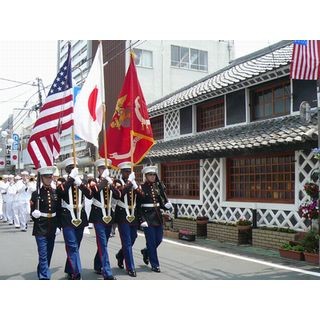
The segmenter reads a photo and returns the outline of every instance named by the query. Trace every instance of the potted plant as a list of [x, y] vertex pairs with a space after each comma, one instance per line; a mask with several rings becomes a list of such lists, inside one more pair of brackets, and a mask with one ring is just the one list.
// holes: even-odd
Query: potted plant
[[309, 182], [304, 185], [304, 190], [309, 197], [314, 200], [319, 198], [319, 186], [317, 184], [310, 182]]
[[237, 227], [239, 231], [246, 231], [251, 230], [252, 224], [252, 222], [243, 217], [241, 217], [236, 223]]
[[305, 250], [304, 253], [305, 261], [314, 264], [319, 264], [319, 235], [316, 231], [311, 229], [304, 237], [301, 242]]
[[289, 243], [284, 243], [279, 250], [280, 256], [286, 258], [300, 261], [303, 260], [304, 260], [304, 253], [303, 255], [304, 248], [302, 245], [298, 244], [293, 245]]
[[200, 215], [196, 217], [196, 222], [198, 225], [207, 224], [209, 219], [207, 216]]

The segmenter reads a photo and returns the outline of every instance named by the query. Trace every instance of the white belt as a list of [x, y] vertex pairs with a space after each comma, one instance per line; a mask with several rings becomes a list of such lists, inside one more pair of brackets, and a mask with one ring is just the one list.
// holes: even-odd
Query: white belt
[[[101, 202], [100, 203], [97, 199], [93, 198], [92, 200], [92, 204], [96, 206], [97, 207], [102, 208], [100, 209], [104, 208], [104, 207]], [[105, 207], [106, 208], [107, 208], [106, 204]]]
[[149, 203], [145, 204], [141, 204], [141, 207], [151, 208], [155, 207], [159, 207], [161, 205], [158, 203]]
[[125, 203], [119, 200], [118, 199], [117, 205], [125, 209], [129, 209], [128, 208], [132, 209], [134, 207], [126, 205]]
[[48, 218], [52, 218], [56, 216], [56, 213], [45, 213], [41, 212], [41, 216], [44, 217]]

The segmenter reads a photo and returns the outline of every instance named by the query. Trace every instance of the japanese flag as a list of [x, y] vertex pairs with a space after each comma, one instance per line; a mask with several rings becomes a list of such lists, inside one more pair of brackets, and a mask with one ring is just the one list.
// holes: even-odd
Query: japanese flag
[[96, 54], [89, 73], [81, 90], [77, 97], [74, 108], [74, 131], [77, 136], [93, 144], [98, 147], [98, 136], [102, 128], [103, 114], [104, 91], [103, 78], [103, 69], [102, 46], [100, 42]]

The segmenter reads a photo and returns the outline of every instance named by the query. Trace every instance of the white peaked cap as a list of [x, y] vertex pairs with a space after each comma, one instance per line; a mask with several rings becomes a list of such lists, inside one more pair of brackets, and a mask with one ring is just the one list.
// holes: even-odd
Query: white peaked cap
[[32, 177], [35, 177], [37, 175], [34, 173], [30, 173], [31, 178]]
[[23, 179], [20, 177], [22, 176], [17, 175], [13, 178], [17, 180]]
[[119, 164], [118, 165], [119, 169], [131, 169], [132, 165], [131, 162], [123, 162]]
[[22, 170], [21, 175], [29, 175], [28, 171], [23, 171]]
[[[66, 159], [62, 162], [62, 165], [64, 168], [70, 165], [74, 165], [74, 157], [70, 157]], [[79, 161], [78, 157], [77, 159], [76, 157], [76, 165], [78, 165]]]
[[[105, 166], [105, 159], [103, 158], [99, 158], [101, 159], [96, 160], [94, 164], [96, 167]], [[107, 159], [107, 165], [110, 166], [111, 166], [112, 162], [110, 159]]]
[[142, 169], [142, 174], [155, 173], [157, 173], [157, 167], [155, 166], [147, 166]]
[[94, 174], [90, 173], [88, 173], [87, 176], [89, 178], [94, 178]]
[[47, 167], [43, 167], [38, 169], [38, 171], [40, 174], [41, 175], [53, 175], [54, 171], [55, 173], [56, 167], [54, 166], [49, 166]]
[[10, 178], [14, 178], [14, 175], [11, 174], [7, 177]]

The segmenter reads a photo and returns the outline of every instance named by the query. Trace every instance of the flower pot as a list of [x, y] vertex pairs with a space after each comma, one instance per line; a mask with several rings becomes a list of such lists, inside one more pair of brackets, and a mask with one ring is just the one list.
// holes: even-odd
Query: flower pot
[[319, 263], [319, 255], [318, 253], [314, 253], [304, 252], [304, 255], [305, 261], [309, 263], [318, 265]]
[[251, 230], [251, 225], [237, 225], [238, 230], [241, 231], [247, 231]]
[[280, 256], [286, 258], [300, 261], [304, 260], [304, 256], [303, 252], [291, 250], [287, 250], [280, 248], [279, 249]]

